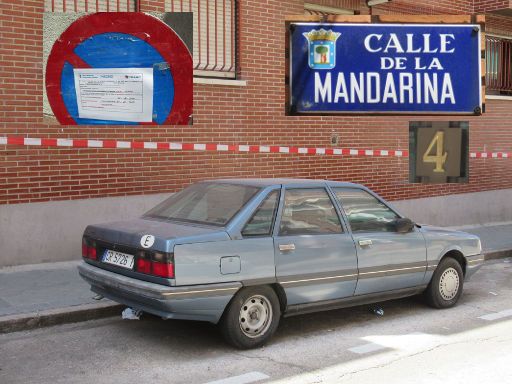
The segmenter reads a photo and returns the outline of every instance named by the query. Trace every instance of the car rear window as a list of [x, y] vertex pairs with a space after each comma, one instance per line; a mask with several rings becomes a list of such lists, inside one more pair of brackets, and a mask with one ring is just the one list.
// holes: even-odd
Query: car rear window
[[190, 186], [172, 196], [154, 208], [147, 212], [144, 216], [154, 217], [163, 219], [210, 225], [223, 226], [227, 224], [260, 189], [254, 186], [220, 183], [198, 183]]

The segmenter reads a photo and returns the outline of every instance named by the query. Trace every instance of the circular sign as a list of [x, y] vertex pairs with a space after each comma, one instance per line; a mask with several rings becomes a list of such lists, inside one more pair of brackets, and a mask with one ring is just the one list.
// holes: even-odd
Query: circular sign
[[79, 118], [73, 72], [74, 68], [153, 68], [154, 83], [153, 98], [153, 122], [144, 124], [188, 124], [192, 113], [192, 58], [188, 49], [182, 40], [167, 24], [152, 16], [137, 12], [125, 13], [106, 12], [87, 15], [76, 20], [65, 30], [54, 44], [48, 58], [46, 70], [46, 89], [49, 102], [56, 117], [61, 124], [71, 125], [82, 124], [131, 124], [127, 122]]
[[152, 235], [145, 235], [141, 237], [140, 243], [143, 248], [149, 248], [153, 245], [155, 241], [155, 237]]

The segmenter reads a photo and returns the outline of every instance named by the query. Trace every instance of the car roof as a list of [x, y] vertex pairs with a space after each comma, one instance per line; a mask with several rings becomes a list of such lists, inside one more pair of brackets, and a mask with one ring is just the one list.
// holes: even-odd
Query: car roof
[[353, 183], [318, 179], [285, 178], [235, 178], [231, 179], [217, 179], [207, 180], [204, 182], [220, 183], [244, 185], [263, 187], [282, 185], [307, 186], [322, 186], [326, 184], [332, 187], [354, 187], [366, 189], [363, 185]]

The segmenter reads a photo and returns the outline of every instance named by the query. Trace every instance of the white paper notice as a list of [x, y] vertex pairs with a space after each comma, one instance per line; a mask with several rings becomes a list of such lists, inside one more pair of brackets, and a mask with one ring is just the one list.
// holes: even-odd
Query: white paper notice
[[130, 122], [151, 122], [153, 110], [153, 68], [88, 68], [86, 69], [74, 69], [74, 78], [78, 107], [79, 118], [123, 121]]

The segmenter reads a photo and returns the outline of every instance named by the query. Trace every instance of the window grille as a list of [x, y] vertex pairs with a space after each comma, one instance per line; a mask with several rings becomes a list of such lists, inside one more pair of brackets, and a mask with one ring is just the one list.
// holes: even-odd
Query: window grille
[[[236, 78], [236, 36], [235, 32], [236, 26], [236, 0], [165, 0], [165, 12], [193, 12], [194, 28], [193, 43], [194, 75], [200, 77]], [[141, 1], [133, 0], [45, 0], [45, 11], [50, 12], [127, 12], [138, 11]]]
[[486, 92], [493, 94], [499, 94], [512, 95], [512, 39], [501, 38], [490, 35], [486, 35]]

